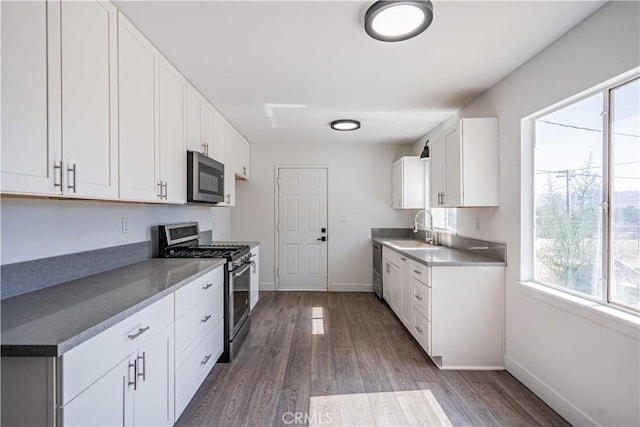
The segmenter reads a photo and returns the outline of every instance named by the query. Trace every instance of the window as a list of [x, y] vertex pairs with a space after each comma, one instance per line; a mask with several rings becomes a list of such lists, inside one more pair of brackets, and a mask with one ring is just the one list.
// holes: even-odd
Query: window
[[431, 212], [433, 217], [433, 227], [439, 229], [443, 229], [449, 231], [455, 232], [457, 229], [457, 210], [454, 208], [431, 208]]
[[535, 119], [534, 178], [535, 194], [534, 281], [552, 286], [605, 303], [613, 304], [633, 310], [640, 310], [640, 95], [640, 78], [598, 92]]

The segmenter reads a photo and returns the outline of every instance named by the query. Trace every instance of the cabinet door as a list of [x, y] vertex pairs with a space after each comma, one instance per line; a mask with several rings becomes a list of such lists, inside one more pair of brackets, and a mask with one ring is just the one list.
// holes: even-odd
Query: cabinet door
[[225, 197], [224, 206], [235, 206], [235, 173], [234, 169], [235, 155], [235, 130], [225, 119], [224, 124], [225, 130], [224, 134], [225, 148], [225, 162], [224, 179]]
[[219, 162], [225, 164], [225, 120], [220, 113], [216, 110], [214, 113], [214, 145], [213, 158]]
[[[54, 175], [56, 183], [60, 183], [60, 172], [53, 167], [61, 161], [61, 150], [60, 139], [55, 137], [59, 131], [59, 105], [48, 97], [48, 84], [52, 85], [52, 95], [59, 92], [59, 46], [59, 10], [51, 5], [49, 12], [46, 1], [17, 2], [0, 2], [2, 53], [1, 76], [1, 172], [2, 193], [60, 194], [60, 187], [54, 187]], [[50, 101], [51, 138], [48, 131], [48, 103]], [[51, 58], [48, 65], [48, 48]], [[51, 36], [48, 44], [47, 30]]]
[[444, 191], [444, 175], [446, 158], [445, 153], [444, 144], [442, 139], [438, 139], [429, 144], [430, 150], [430, 194], [429, 205], [432, 207], [441, 207], [441, 195]]
[[109, 198], [118, 198], [118, 173], [117, 108], [118, 104], [117, 79], [117, 10], [111, 3], [96, 1], [70, 2], [65, 0], [61, 5], [62, 127], [62, 139], [65, 179], [63, 193], [73, 196]]
[[164, 59], [160, 59], [158, 71], [158, 92], [159, 112], [158, 121], [159, 129], [158, 136], [160, 168], [160, 180], [164, 182], [165, 202], [186, 204], [186, 151], [184, 141], [185, 132], [184, 121], [184, 109], [186, 85], [186, 79]]
[[250, 171], [250, 149], [248, 141], [240, 134], [236, 131], [236, 144], [235, 144], [237, 155], [235, 159], [235, 174], [242, 179], [248, 179]]
[[171, 325], [138, 349], [137, 356], [137, 371], [138, 379], [134, 397], [133, 425], [140, 426], [171, 426], [174, 422], [174, 349], [173, 345], [174, 339], [174, 324]]
[[213, 158], [215, 156], [214, 149], [215, 151], [214, 136], [214, 109], [205, 99], [201, 103], [201, 135], [203, 147], [203, 153], [208, 156]]
[[187, 84], [186, 103], [186, 144], [188, 150], [196, 152], [202, 152], [201, 125], [201, 96], [191, 85]]
[[383, 262], [383, 294], [385, 299], [396, 314], [400, 316], [400, 310], [399, 310], [401, 294], [400, 293], [400, 289], [402, 277], [400, 268], [388, 260], [384, 259]]
[[253, 309], [257, 303], [259, 299], [259, 247], [251, 249], [251, 260], [255, 263], [252, 267], [250, 279], [250, 309]]
[[462, 157], [462, 152], [460, 128], [457, 126], [445, 133], [444, 139], [445, 143], [445, 172], [444, 207], [453, 207], [462, 206], [462, 171], [461, 167]]
[[403, 165], [401, 159], [393, 163], [392, 170], [392, 208], [399, 209], [403, 207], [403, 198], [402, 200], [403, 193], [402, 183]]
[[150, 201], [160, 201], [160, 194], [157, 179], [158, 175], [157, 141], [155, 135], [155, 89], [157, 52], [144, 36], [120, 14], [119, 19], [119, 58], [120, 120], [120, 198], [124, 199]]
[[128, 385], [128, 381], [133, 381], [134, 369], [129, 367], [129, 360], [125, 360], [114, 368], [61, 408], [61, 425], [66, 426], [122, 426], [130, 424], [130, 418], [133, 412], [132, 404], [133, 400], [132, 387]]
[[407, 328], [411, 328], [412, 322], [413, 297], [412, 290], [412, 262], [405, 257], [401, 257], [402, 264], [401, 267], [401, 283], [399, 295], [400, 313], [401, 313], [400, 317]]

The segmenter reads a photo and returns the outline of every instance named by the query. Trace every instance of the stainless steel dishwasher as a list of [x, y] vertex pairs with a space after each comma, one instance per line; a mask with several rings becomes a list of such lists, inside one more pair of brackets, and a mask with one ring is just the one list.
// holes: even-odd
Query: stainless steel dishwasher
[[374, 291], [381, 300], [383, 297], [383, 292], [382, 267], [382, 245], [373, 241], [373, 285]]

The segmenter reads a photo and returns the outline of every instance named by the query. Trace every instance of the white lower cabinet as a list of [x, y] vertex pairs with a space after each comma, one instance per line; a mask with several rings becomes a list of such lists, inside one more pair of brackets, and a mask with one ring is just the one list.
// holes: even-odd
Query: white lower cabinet
[[250, 309], [252, 310], [259, 300], [259, 246], [255, 246], [257, 247], [251, 249], [251, 261], [254, 263], [251, 270], [250, 281]]
[[503, 302], [504, 266], [446, 266], [430, 267], [412, 260], [406, 260], [405, 256], [383, 246], [383, 297], [428, 355], [433, 359], [437, 366], [443, 369], [500, 369], [504, 368], [503, 353]]

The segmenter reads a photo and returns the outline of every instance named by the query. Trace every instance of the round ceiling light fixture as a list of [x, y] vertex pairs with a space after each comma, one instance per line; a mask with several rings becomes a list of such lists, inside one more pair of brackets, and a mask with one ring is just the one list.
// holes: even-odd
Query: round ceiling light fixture
[[340, 131], [353, 131], [361, 128], [361, 124], [359, 121], [351, 119], [341, 119], [333, 121], [330, 125], [333, 130]]
[[416, 36], [421, 33], [429, 27], [433, 19], [433, 6], [430, 0], [415, 0], [411, 1], [397, 0], [379, 0], [369, 7], [365, 15], [365, 30], [371, 37], [381, 41], [392, 42], [406, 40]]

